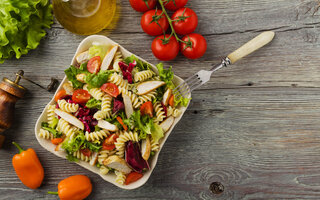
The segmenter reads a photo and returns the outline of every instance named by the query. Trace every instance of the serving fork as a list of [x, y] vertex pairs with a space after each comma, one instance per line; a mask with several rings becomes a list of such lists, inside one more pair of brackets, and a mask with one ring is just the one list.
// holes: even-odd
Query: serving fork
[[267, 31], [260, 34], [230, 54], [225, 58], [224, 58], [220, 64], [215, 65], [209, 70], [201, 70], [192, 76], [191, 76], [183, 82], [176, 87], [173, 91], [173, 93], [177, 99], [181, 98], [182, 97], [190, 97], [192, 91], [198, 88], [210, 80], [212, 73], [224, 67], [226, 67], [232, 64], [233, 64], [242, 58], [250, 54], [264, 46], [270, 42], [271, 42], [274, 37], [275, 33], [271, 31]]

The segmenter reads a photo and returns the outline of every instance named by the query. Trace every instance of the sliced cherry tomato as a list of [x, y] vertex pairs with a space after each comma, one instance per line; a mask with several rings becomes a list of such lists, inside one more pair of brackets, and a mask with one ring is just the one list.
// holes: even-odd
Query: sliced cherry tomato
[[183, 37], [182, 40], [187, 42], [190, 38], [190, 40], [192, 44], [186, 45], [188, 44], [182, 43], [180, 44], [180, 48], [184, 56], [190, 59], [196, 59], [201, 57], [205, 54], [207, 47], [207, 43], [205, 39], [202, 35], [194, 33], [193, 33]]
[[102, 85], [100, 89], [105, 92], [114, 97], [117, 97], [119, 94], [119, 90], [117, 86], [118, 85], [116, 85], [112, 83], [106, 83]]
[[164, 2], [165, 8], [171, 11], [174, 11], [185, 6], [187, 4], [188, 0], [168, 0]]
[[88, 71], [93, 74], [97, 74], [100, 70], [101, 64], [101, 58], [100, 56], [96, 56], [92, 58], [88, 61], [87, 68]]
[[174, 95], [173, 95], [169, 98], [169, 102], [168, 102], [171, 107], [174, 107]]
[[140, 12], [145, 12], [149, 10], [154, 9], [156, 4], [157, 0], [130, 0], [131, 7], [137, 11]]
[[91, 153], [90, 149], [86, 148], [84, 149], [80, 149], [81, 152], [84, 156], [89, 157], [91, 156], [92, 152]]
[[57, 145], [63, 142], [63, 139], [61, 138], [53, 138], [55, 139], [51, 139], [51, 143], [55, 145]]
[[198, 18], [196, 14], [192, 9], [188, 8], [180, 8], [172, 15], [171, 19], [174, 20], [172, 24], [174, 29], [178, 35], [179, 34], [184, 35], [194, 32], [198, 25]]
[[116, 118], [119, 123], [121, 124], [125, 131], [129, 130], [128, 129], [127, 125], [125, 124], [124, 123], [121, 117], [120, 116], [116, 116], [118, 117]]
[[125, 185], [127, 185], [136, 181], [143, 177], [143, 174], [136, 172], [132, 172], [128, 174], [126, 178]]
[[74, 92], [72, 96], [72, 100], [77, 103], [82, 104], [86, 103], [89, 99], [90, 100], [91, 97], [88, 91], [81, 89], [79, 89], [75, 91]]
[[67, 95], [65, 90], [61, 90], [58, 92], [57, 93], [55, 97], [55, 100], [56, 102]]
[[141, 26], [145, 33], [146, 33], [152, 36], [155, 36], [163, 34], [168, 29], [169, 25], [168, 21], [164, 14], [163, 14], [161, 10], [150, 10], [143, 14], [143, 15], [141, 18]]
[[[154, 55], [156, 57], [160, 60], [167, 61], [174, 59], [178, 54], [179, 52], [179, 44], [175, 37], [167, 34], [166, 36], [165, 34], [166, 39], [164, 41], [164, 35], [159, 36], [153, 40], [151, 48]], [[169, 36], [171, 38], [168, 40]]]
[[118, 137], [116, 134], [113, 134], [111, 135], [107, 138], [105, 140], [102, 145], [102, 149], [107, 150], [113, 150], [115, 147], [114, 143], [115, 143]]
[[148, 116], [153, 117], [153, 106], [151, 101], [147, 101], [149, 102], [145, 102], [140, 108], [141, 115], [150, 115]]

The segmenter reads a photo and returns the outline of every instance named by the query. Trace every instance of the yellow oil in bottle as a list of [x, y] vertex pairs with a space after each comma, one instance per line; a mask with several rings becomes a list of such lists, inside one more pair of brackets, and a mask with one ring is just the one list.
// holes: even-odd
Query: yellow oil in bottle
[[94, 34], [99, 32], [108, 26], [112, 21], [115, 15], [116, 9], [116, 0], [53, 0], [53, 9], [55, 16], [62, 26], [71, 32], [82, 35], [87, 35]]

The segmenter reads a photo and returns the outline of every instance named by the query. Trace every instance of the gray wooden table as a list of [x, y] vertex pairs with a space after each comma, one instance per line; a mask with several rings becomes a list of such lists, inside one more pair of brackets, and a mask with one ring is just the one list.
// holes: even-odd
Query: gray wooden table
[[[264, 30], [273, 30], [277, 35], [271, 44], [233, 66], [218, 71], [206, 85], [193, 93], [193, 99], [188, 111], [172, 133], [159, 157], [158, 164], [148, 182], [141, 188], [131, 191], [125, 191], [104, 181], [98, 176], [75, 164], [59, 158], [43, 149], [37, 142], [34, 135], [34, 125], [44, 107], [53, 95], [23, 81], [22, 84], [30, 90], [25, 98], [17, 103], [16, 119], [13, 127], [4, 133], [7, 137], [4, 148], [0, 150], [0, 199], [57, 199], [45, 193], [49, 190], [54, 191], [59, 181], [71, 175], [78, 174], [89, 175], [95, 188], [88, 199], [272, 199], [320, 199], [320, 193], [320, 33], [320, 21], [319, 0], [190, 0], [187, 5], [196, 11], [200, 20], [196, 32], [204, 34], [208, 42], [208, 51], [204, 57], [194, 61], [188, 60], [181, 55], [172, 62], [164, 62], [166, 66], [173, 65], [176, 74], [184, 78], [201, 69], [209, 69], [211, 64], [219, 62], [221, 58]], [[11, 77], [20, 69], [24, 70], [26, 76], [44, 85], [48, 84], [50, 76], [61, 80], [64, 76], [63, 70], [68, 66], [79, 43], [85, 37], [72, 34], [61, 27], [58, 23], [54, 23], [46, 38], [42, 40], [40, 46], [19, 60], [9, 60], [0, 66], [0, 77]], [[127, 0], [121, 0], [121, 8], [118, 12], [120, 16], [117, 26], [112, 30], [100, 32], [121, 44], [129, 50], [155, 64], [159, 62], [152, 54], [150, 47], [153, 38], [143, 33], [139, 23], [141, 14], [134, 11]], [[42, 186], [36, 190], [31, 190], [23, 186], [12, 169], [11, 158], [18, 151], [10, 144], [13, 140], [25, 147], [31, 147], [35, 149], [45, 169], [45, 178]], [[209, 185], [213, 182], [220, 182], [225, 188], [224, 192], [218, 195], [210, 192]]]

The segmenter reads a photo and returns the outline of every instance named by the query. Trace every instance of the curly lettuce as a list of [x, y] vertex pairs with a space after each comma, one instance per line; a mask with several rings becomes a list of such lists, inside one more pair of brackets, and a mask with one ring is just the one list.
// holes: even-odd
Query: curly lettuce
[[50, 28], [50, 26], [53, 22], [52, 7], [49, 0], [28, 0], [24, 1], [18, 0], [1, 0], [0, 3], [0, 63], [3, 63], [5, 59], [8, 59], [15, 55], [18, 60], [22, 55], [27, 54], [29, 50], [34, 49], [39, 45], [40, 41], [46, 34], [45, 28]]

